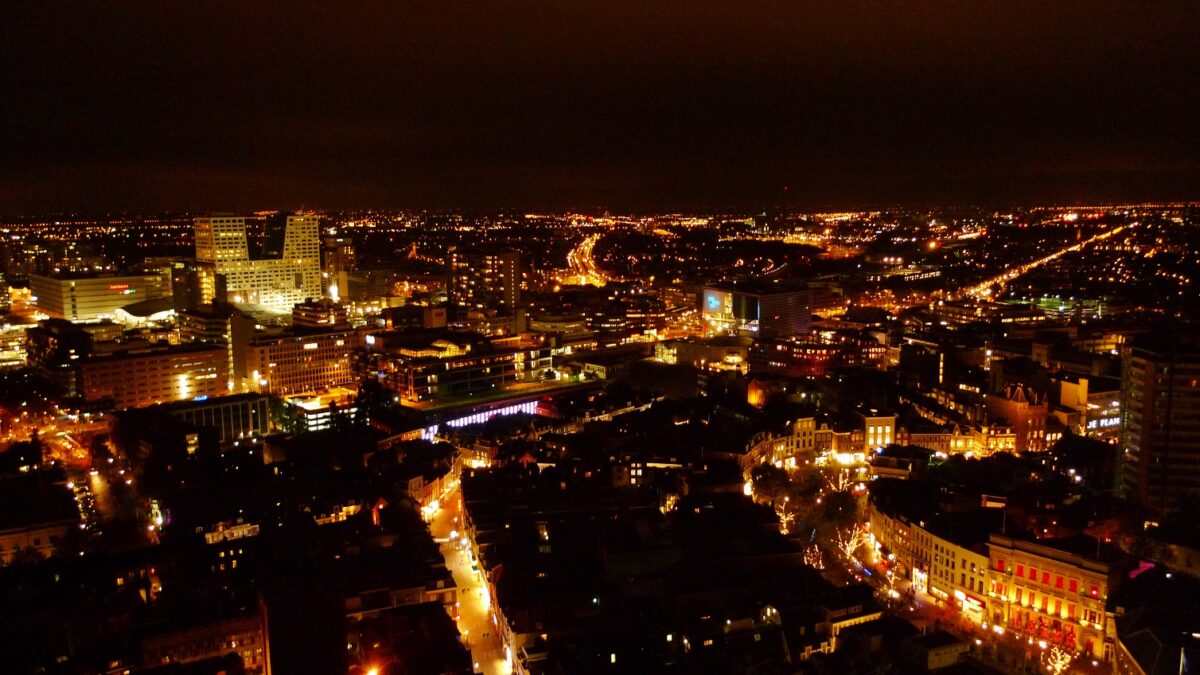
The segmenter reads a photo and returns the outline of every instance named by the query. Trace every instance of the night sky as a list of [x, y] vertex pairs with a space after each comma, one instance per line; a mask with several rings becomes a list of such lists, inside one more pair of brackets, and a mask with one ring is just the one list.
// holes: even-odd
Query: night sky
[[227, 210], [348, 207], [697, 209], [720, 207], [845, 207], [890, 204], [1200, 199], [1200, 3], [1069, 1], [846, 2], [503, 1], [357, 2], [8, 2], [0, 7], [0, 214], [71, 210]]

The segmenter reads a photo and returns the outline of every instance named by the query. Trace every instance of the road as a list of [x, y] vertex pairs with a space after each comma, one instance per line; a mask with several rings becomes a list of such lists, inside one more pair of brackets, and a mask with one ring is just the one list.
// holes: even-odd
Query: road
[[596, 264], [594, 258], [594, 247], [601, 237], [601, 233], [588, 236], [577, 246], [568, 253], [567, 261], [571, 271], [570, 277], [572, 281], [576, 280], [583, 285], [589, 284], [602, 287], [608, 280]]
[[460, 517], [460, 488], [456, 488], [439, 501], [444, 505], [434, 516], [430, 524], [430, 530], [436, 541], [447, 540], [439, 545], [447, 567], [451, 572], [458, 589], [459, 629], [471, 651], [476, 671], [488, 675], [510, 675], [512, 671], [490, 613], [490, 598], [480, 573], [473, 569], [470, 548], [462, 544], [462, 536], [458, 532]]
[[947, 295], [947, 299], [956, 299], [969, 296], [986, 297], [991, 295], [993, 286], [1003, 287], [1005, 283], [1023, 275], [1036, 268], [1054, 261], [1067, 254], [1078, 251], [1092, 244], [1117, 235], [1129, 226], [1123, 225], [1111, 229], [1032, 261], [1009, 268], [1001, 274], [993, 277], [982, 282]]

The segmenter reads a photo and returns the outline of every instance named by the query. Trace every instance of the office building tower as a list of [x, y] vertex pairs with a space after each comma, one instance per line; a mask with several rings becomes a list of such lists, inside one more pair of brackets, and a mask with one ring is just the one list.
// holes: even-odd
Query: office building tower
[[170, 263], [172, 306], [178, 312], [216, 301], [226, 302], [224, 278], [217, 275], [214, 266], [187, 260], [175, 260]]
[[451, 247], [447, 256], [448, 292], [451, 304], [466, 310], [498, 309], [505, 314], [512, 313], [519, 304], [521, 279], [520, 256], [518, 251], [484, 252]]
[[1197, 504], [1200, 499], [1200, 344], [1177, 333], [1170, 336], [1146, 336], [1125, 347], [1123, 355], [1120, 488], [1124, 496], [1157, 512], [1165, 512]]
[[321, 276], [319, 250], [319, 218], [314, 215], [288, 215], [268, 221], [262, 257], [252, 258], [250, 254], [245, 218], [224, 216], [195, 218], [195, 241], [197, 262], [213, 266], [214, 273], [224, 278], [227, 299], [231, 302], [261, 305], [272, 312], [289, 313], [293, 305], [321, 296]]
[[354, 243], [349, 237], [327, 236], [322, 239], [321, 253], [322, 257], [322, 277], [327, 296], [336, 301], [348, 296], [349, 274], [356, 270], [356, 257]]

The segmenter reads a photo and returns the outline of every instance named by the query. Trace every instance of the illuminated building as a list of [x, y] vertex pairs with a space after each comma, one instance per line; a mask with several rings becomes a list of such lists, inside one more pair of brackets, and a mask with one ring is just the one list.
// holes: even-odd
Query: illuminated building
[[1123, 373], [1121, 444], [1123, 451], [1120, 484], [1122, 493], [1132, 500], [1152, 509], [1163, 511], [1181, 507], [1200, 490], [1200, 347], [1167, 338], [1136, 341], [1124, 350]]
[[170, 293], [169, 278], [163, 275], [149, 274], [120, 276], [79, 273], [62, 273], [53, 275], [30, 275], [30, 288], [38, 309], [51, 317], [79, 321], [91, 321], [115, 317], [117, 309], [140, 301], [165, 297]]
[[309, 328], [349, 328], [348, 316], [345, 307], [327, 298], [315, 299], [311, 299], [295, 305], [292, 312], [294, 326]]
[[226, 393], [229, 376], [227, 351], [223, 346], [199, 344], [174, 346], [137, 344], [123, 349], [103, 354], [95, 354], [80, 361], [78, 367], [78, 392], [88, 402], [111, 401], [115, 409], [143, 407], [154, 404], [219, 396]]
[[268, 396], [259, 394], [247, 393], [200, 400], [187, 400], [118, 413], [118, 418], [130, 420], [139, 427], [148, 426], [145, 421], [155, 416], [168, 416], [176, 421], [177, 428], [185, 429], [190, 427], [213, 429], [220, 444], [231, 444], [242, 439], [265, 436], [269, 430]]
[[435, 331], [416, 334], [375, 334], [367, 336], [364, 369], [367, 375], [377, 377], [385, 388], [396, 393], [403, 403], [427, 402], [441, 398], [502, 390], [508, 384], [523, 381], [538, 381], [548, 374], [552, 359], [550, 342], [527, 345], [515, 343], [513, 339], [492, 341], [479, 334]]
[[322, 239], [321, 245], [322, 267], [322, 275], [327, 296], [336, 301], [348, 296], [349, 282], [349, 273], [356, 270], [356, 260], [355, 247], [353, 241], [347, 237], [327, 236]]
[[521, 269], [519, 252], [514, 251], [492, 252], [473, 251], [452, 247], [447, 255], [448, 292], [451, 303], [463, 309], [483, 309], [503, 307], [510, 312], [516, 308], [520, 300]]
[[357, 336], [352, 330], [310, 331], [295, 330], [279, 335], [261, 335], [252, 340], [247, 350], [246, 370], [249, 374], [249, 389], [281, 395], [289, 395], [312, 392], [350, 383], [355, 379], [351, 364], [350, 353], [357, 345]]
[[211, 265], [216, 275], [223, 277], [228, 301], [261, 305], [272, 311], [283, 313], [290, 311], [293, 305], [322, 296], [318, 231], [320, 219], [314, 215], [287, 215], [281, 223], [278, 218], [268, 223], [268, 241], [263, 258], [253, 259], [250, 254], [245, 219], [241, 217], [204, 217], [194, 219], [196, 258], [200, 264]]
[[588, 336], [592, 335], [584, 316], [580, 314], [566, 314], [562, 315], [546, 314], [539, 314], [531, 317], [529, 321], [529, 329], [534, 332], [547, 333], [560, 333], [569, 338]]
[[790, 289], [771, 284], [737, 284], [726, 287], [708, 286], [703, 291], [702, 315], [710, 333], [736, 333], [764, 339], [793, 336], [808, 333], [811, 327], [812, 315], [812, 291], [805, 289]]
[[335, 417], [343, 414], [348, 421], [356, 414], [356, 390], [342, 387], [336, 387], [318, 394], [306, 394], [288, 397], [286, 402], [302, 422], [304, 430], [313, 431], [328, 429], [334, 426]]
[[204, 304], [226, 300], [225, 279], [217, 276], [213, 266], [198, 263], [194, 261], [177, 260], [170, 263], [171, 287], [174, 310], [178, 312]]
[[1064, 373], [1058, 380], [1060, 407], [1053, 411], [1056, 418], [1076, 434], [1115, 442], [1119, 436], [1120, 418], [1120, 382], [1117, 378], [1097, 377], [1087, 377]]
[[[1105, 551], [1089, 538], [1074, 540], [1047, 540], [1043, 543], [1035, 543], [993, 534], [988, 541], [989, 561], [988, 617], [991, 623], [1031, 639], [1056, 644], [1091, 658], [1110, 660], [1113, 646], [1108, 629], [1110, 618], [1105, 609], [1108, 593], [1118, 571], [1096, 555]], [[1079, 551], [1066, 550], [1078, 543]]]
[[234, 307], [221, 304], [210, 304], [195, 307], [181, 312], [178, 316], [181, 343], [205, 343], [223, 346], [227, 350], [229, 367], [229, 381], [226, 387], [231, 390], [235, 389], [247, 375], [245, 368], [245, 358], [246, 346], [253, 338], [255, 327], [254, 320]]
[[1044, 394], [1024, 385], [1010, 384], [998, 394], [992, 394], [987, 397], [988, 414], [996, 421], [1004, 420], [1015, 432], [1014, 451], [1020, 453], [1031, 451], [1043, 451], [1047, 448], [1046, 437], [1046, 423], [1048, 412], [1048, 405]]
[[932, 595], [940, 604], [961, 611], [966, 618], [978, 624], [988, 622], [988, 559], [986, 543], [988, 529], [1000, 515], [998, 511], [986, 510], [953, 514], [940, 514], [927, 520], [910, 516], [906, 511], [912, 506], [902, 501], [888, 505], [889, 500], [879, 500], [874, 489], [868, 509], [872, 548], [876, 557], [886, 557], [894, 566], [896, 577], [910, 580], [916, 590]]

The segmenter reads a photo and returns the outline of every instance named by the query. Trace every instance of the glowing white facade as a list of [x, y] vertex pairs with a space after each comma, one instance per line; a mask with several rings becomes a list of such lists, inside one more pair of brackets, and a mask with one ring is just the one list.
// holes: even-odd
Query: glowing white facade
[[279, 312], [290, 312], [294, 304], [321, 297], [319, 238], [319, 218], [314, 215], [289, 215], [287, 219], [280, 258], [250, 259], [245, 219], [241, 217], [205, 217], [194, 219], [197, 262], [214, 266], [215, 273], [224, 276], [227, 299], [232, 302], [257, 304]]

